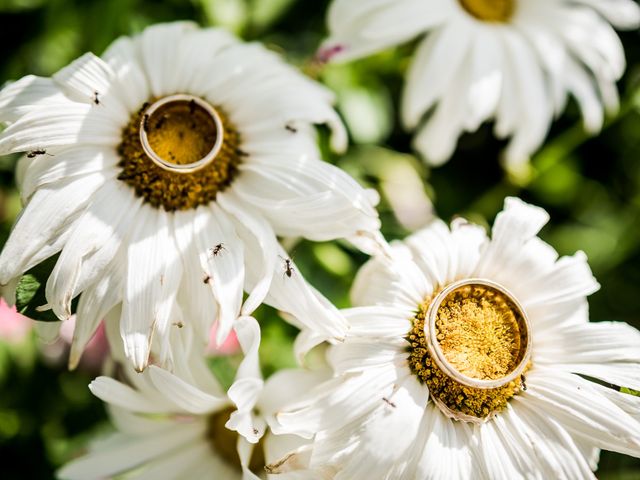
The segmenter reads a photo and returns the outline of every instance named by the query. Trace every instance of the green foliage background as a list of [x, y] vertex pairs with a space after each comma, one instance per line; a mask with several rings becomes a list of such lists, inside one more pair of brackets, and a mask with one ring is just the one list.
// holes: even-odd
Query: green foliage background
[[[554, 125], [544, 148], [534, 157], [529, 172], [509, 173], [502, 168], [498, 157], [503, 144], [492, 137], [490, 124], [463, 138], [453, 159], [441, 168], [429, 169], [410, 152], [410, 136], [399, 128], [397, 109], [403, 78], [413, 46], [407, 45], [346, 66], [332, 66], [319, 73], [310, 60], [325, 32], [324, 16], [329, 0], [297, 0], [0, 0], [0, 84], [27, 74], [49, 75], [86, 51], [100, 53], [117, 36], [134, 33], [155, 22], [192, 19], [203, 25], [225, 25], [247, 40], [261, 40], [312, 75], [317, 75], [338, 92], [339, 108], [352, 134], [352, 145], [346, 157], [336, 157], [327, 152], [327, 158], [383, 194], [380, 210], [385, 235], [391, 239], [405, 236], [412, 221], [426, 220], [431, 201], [436, 214], [447, 220], [458, 214], [488, 226], [500, 209], [505, 195], [517, 195], [550, 211], [553, 219], [541, 235], [563, 255], [584, 249], [603, 288], [590, 299], [592, 320], [620, 320], [640, 328], [640, 43], [638, 31], [621, 34], [629, 61], [627, 73], [620, 84], [622, 107], [619, 115], [608, 120], [602, 135], [589, 139], [581, 128], [577, 110], [573, 103]], [[20, 346], [0, 345], [0, 478], [51, 478], [55, 468], [79, 450], [90, 434], [106, 428], [103, 405], [91, 396], [86, 386], [96, 372], [67, 372], [63, 365], [45, 362], [33, 337]], [[348, 306], [348, 291], [353, 275], [366, 258], [343, 243], [314, 244], [305, 241], [295, 245], [295, 260], [309, 280], [339, 306]], [[271, 309], [263, 308], [258, 314], [263, 326], [262, 356], [266, 375], [294, 362], [290, 347], [295, 330], [282, 322]], [[0, 157], [0, 246], [4, 243], [20, 206], [12, 175], [16, 157]], [[640, 461], [604, 451], [598, 475], [604, 479], [640, 479]], [[237, 358], [212, 360], [212, 366], [225, 383], [231, 380]], [[423, 212], [419, 219], [406, 220], [407, 205]], [[400, 195], [409, 190], [413, 198]]]

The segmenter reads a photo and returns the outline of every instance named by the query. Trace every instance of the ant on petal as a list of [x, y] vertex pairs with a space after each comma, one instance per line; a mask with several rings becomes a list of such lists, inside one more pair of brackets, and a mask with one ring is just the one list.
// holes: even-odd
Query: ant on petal
[[285, 258], [279, 255], [278, 256], [282, 259], [283, 263], [284, 275], [286, 275], [290, 279], [295, 271], [295, 269], [292, 264], [292, 260], [289, 258]]

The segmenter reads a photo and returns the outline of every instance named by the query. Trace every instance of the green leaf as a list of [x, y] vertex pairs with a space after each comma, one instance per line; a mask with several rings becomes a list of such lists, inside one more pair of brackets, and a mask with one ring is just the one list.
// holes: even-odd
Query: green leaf
[[29, 304], [34, 298], [41, 285], [40, 283], [33, 275], [27, 274], [20, 279], [16, 290], [16, 307], [21, 312], [28, 307]]
[[16, 308], [22, 314], [34, 320], [50, 322], [60, 321], [51, 310], [43, 311], [39, 311], [38, 307], [48, 304], [45, 295], [45, 289], [46, 281], [50, 274], [59, 256], [57, 255], [46, 260], [25, 273], [19, 280], [16, 290]]

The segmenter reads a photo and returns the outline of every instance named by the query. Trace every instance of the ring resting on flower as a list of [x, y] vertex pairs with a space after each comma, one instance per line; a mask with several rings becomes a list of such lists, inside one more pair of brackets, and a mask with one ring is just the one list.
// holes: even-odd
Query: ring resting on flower
[[224, 125], [218, 112], [207, 102], [197, 97], [183, 94], [178, 94], [165, 97], [155, 102], [144, 111], [139, 127], [140, 141], [147, 156], [160, 167], [170, 172], [189, 173], [202, 169], [214, 161], [221, 150], [224, 136]]
[[503, 286], [485, 279], [466, 279], [449, 285], [420, 305], [409, 335], [409, 365], [420, 381], [426, 384], [434, 401], [445, 415], [455, 419], [475, 423], [482, 423], [506, 407], [508, 401], [524, 388], [523, 373], [529, 368], [531, 352], [530, 324], [525, 311], [514, 296]]
[[158, 99], [152, 98], [145, 102], [139, 110], [133, 114], [122, 132], [122, 140], [118, 148], [122, 171], [118, 178], [133, 187], [136, 193], [153, 206], [168, 211], [184, 210], [207, 204], [216, 199], [216, 195], [228, 187], [236, 176], [243, 153], [240, 147], [240, 135], [224, 113], [205, 100], [196, 96], [184, 94], [173, 94]]

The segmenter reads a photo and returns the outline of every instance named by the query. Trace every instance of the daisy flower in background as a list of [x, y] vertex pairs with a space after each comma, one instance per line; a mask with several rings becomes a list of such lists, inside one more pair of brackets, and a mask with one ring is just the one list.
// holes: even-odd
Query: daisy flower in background
[[512, 165], [525, 161], [543, 142], [553, 119], [565, 109], [569, 95], [575, 98], [582, 112], [585, 129], [594, 134], [601, 129], [605, 111], [615, 111], [618, 106], [617, 82], [626, 67], [623, 47], [614, 29], [635, 29], [640, 23], [640, 7], [633, 0], [375, 0], [334, 0], [328, 14], [329, 37], [324, 43], [318, 55], [321, 60], [345, 61], [364, 56], [427, 34], [418, 47], [408, 71], [402, 103], [402, 120], [407, 129], [418, 130], [413, 144], [429, 163], [436, 165], [445, 162], [453, 153], [459, 136], [465, 131], [473, 132], [486, 120], [495, 120], [495, 134], [501, 138], [511, 138], [505, 153], [505, 160]]
[[586, 296], [599, 289], [583, 253], [559, 258], [555, 250], [536, 236], [548, 219], [546, 211], [510, 197], [496, 219], [490, 239], [482, 228], [459, 219], [449, 228], [439, 221], [392, 246], [393, 256], [373, 259], [358, 273], [352, 294], [356, 307], [342, 311], [351, 327], [345, 342], [331, 347], [328, 356], [336, 375], [276, 416], [284, 431], [314, 438], [309, 468], [337, 471], [336, 479], [400, 478], [449, 479], [594, 478], [600, 448], [640, 457], [640, 398], [619, 391], [618, 385], [640, 390], [640, 332], [622, 322], [589, 323]]
[[[96, 396], [108, 403], [110, 416], [117, 432], [96, 441], [86, 455], [67, 464], [57, 473], [60, 479], [98, 479], [124, 475], [128, 478], [164, 478], [168, 479], [203, 478], [238, 479], [250, 480], [264, 477], [266, 462], [275, 461], [289, 449], [297, 448], [306, 443], [304, 439], [290, 435], [273, 435], [267, 428], [274, 420], [274, 413], [286, 402], [327, 378], [326, 373], [298, 370], [282, 370], [263, 383], [258, 362], [258, 350], [260, 342], [260, 330], [256, 319], [243, 317], [234, 322], [234, 329], [245, 355], [232, 386], [226, 393], [208, 369], [198, 344], [193, 344], [189, 327], [172, 332], [180, 338], [171, 342], [178, 362], [173, 373], [153, 365], [139, 374], [123, 363], [124, 378], [123, 382], [104, 376], [93, 381], [89, 387]], [[117, 336], [117, 315], [112, 314], [105, 321], [110, 339]], [[126, 360], [119, 338], [115, 338], [114, 358]], [[296, 478], [297, 472], [284, 478]]]
[[[238, 315], [249, 315], [263, 300], [273, 277], [280, 277], [288, 264], [280, 255], [276, 235], [299, 236], [318, 241], [347, 237], [366, 249], [379, 230], [375, 192], [365, 190], [344, 172], [321, 160], [314, 124], [328, 124], [334, 150], [346, 148], [345, 130], [332, 106], [332, 93], [297, 72], [259, 44], [244, 44], [220, 29], [199, 29], [192, 23], [178, 22], [148, 27], [139, 36], [119, 38], [100, 58], [89, 52], [48, 79], [28, 75], [0, 92], [0, 121], [9, 125], [0, 135], [0, 154], [26, 152], [16, 172], [25, 206], [0, 257], [0, 283], [8, 292], [24, 272], [59, 252], [59, 257], [46, 285], [47, 306], [62, 320], [72, 315], [71, 301], [80, 294], [70, 365], [73, 369], [101, 319], [115, 306], [122, 303], [120, 326], [126, 353], [138, 371], [146, 367], [153, 342], [159, 362], [169, 361], [169, 328], [190, 319], [204, 346], [214, 319], [218, 321], [217, 342], [222, 343]], [[314, 303], [314, 292], [295, 281], [281, 283], [283, 297], [297, 296], [304, 307]], [[330, 318], [306, 314], [327, 337], [341, 336], [343, 327]], [[243, 306], [243, 290], [249, 276], [249, 295]], [[247, 249], [257, 261], [246, 262]]]

